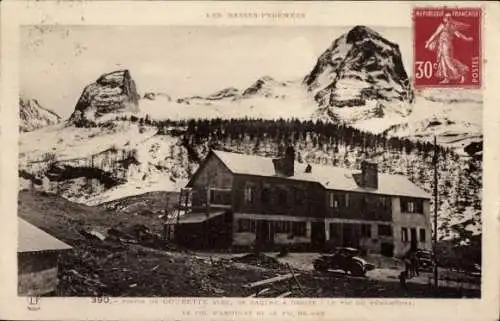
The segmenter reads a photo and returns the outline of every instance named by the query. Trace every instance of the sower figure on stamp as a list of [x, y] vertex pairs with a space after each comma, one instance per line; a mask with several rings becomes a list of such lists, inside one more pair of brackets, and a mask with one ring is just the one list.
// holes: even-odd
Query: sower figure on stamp
[[453, 48], [453, 38], [456, 37], [467, 41], [471, 41], [474, 39], [461, 33], [460, 30], [466, 29], [469, 25], [458, 21], [452, 20], [449, 12], [444, 15], [443, 21], [437, 28], [430, 38], [425, 42], [425, 48], [432, 50], [436, 50], [437, 76], [442, 79], [440, 83], [442, 84], [446, 84], [453, 80], [459, 80], [460, 83], [464, 83], [466, 74], [469, 70], [469, 67], [455, 58]]

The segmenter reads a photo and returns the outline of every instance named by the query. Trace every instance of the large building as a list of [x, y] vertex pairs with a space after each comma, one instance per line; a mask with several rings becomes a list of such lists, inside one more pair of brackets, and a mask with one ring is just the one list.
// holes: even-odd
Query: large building
[[179, 243], [196, 248], [245, 247], [257, 246], [261, 248], [271, 248], [282, 245], [299, 248], [322, 249], [325, 245], [357, 247], [367, 252], [381, 253], [390, 256], [401, 256], [411, 247], [427, 249], [431, 248], [431, 231], [429, 207], [429, 195], [402, 175], [379, 174], [377, 163], [362, 161], [361, 172], [336, 167], [305, 164], [296, 162], [294, 148], [288, 148], [284, 156], [277, 159], [212, 150], [186, 186], [190, 192], [190, 211], [186, 214], [170, 220], [168, 231]]
[[31, 224], [19, 218], [18, 235], [18, 295], [23, 296], [40, 296], [53, 295], [57, 294], [58, 276], [58, 256], [63, 252], [71, 249], [71, 247]]

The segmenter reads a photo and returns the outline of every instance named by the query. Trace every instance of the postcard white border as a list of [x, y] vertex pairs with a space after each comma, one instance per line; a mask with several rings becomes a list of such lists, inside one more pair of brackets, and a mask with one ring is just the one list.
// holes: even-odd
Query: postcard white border
[[[209, 305], [187, 304], [142, 304], [132, 303], [92, 304], [90, 298], [44, 298], [38, 311], [28, 311], [26, 298], [17, 298], [16, 252], [17, 224], [18, 89], [19, 79], [19, 26], [31, 24], [92, 25], [221, 25], [313, 25], [350, 26], [361, 24], [373, 26], [396, 27], [412, 27], [412, 7], [417, 6], [450, 6], [451, 3], [421, 2], [240, 2], [225, 1], [215, 2], [103, 1], [43, 1], [39, 2], [3, 1], [1, 9], [1, 79], [0, 104], [1, 140], [0, 204], [1, 208], [0, 237], [1, 250], [0, 263], [0, 319], [16, 320], [198, 320], [196, 315], [184, 315], [183, 311], [205, 310], [209, 313], [215, 310], [243, 311], [253, 309], [248, 300], [226, 299], [233, 306], [215, 305], [216, 299], [208, 298]], [[277, 316], [266, 315], [263, 319], [290, 320], [281, 312], [302, 310], [325, 312], [322, 317], [294, 317], [293, 320], [399, 320], [403, 318], [407, 320], [498, 320], [499, 291], [499, 244], [500, 227], [498, 223], [500, 188], [499, 154], [500, 144], [498, 137], [500, 125], [500, 58], [498, 54], [500, 47], [500, 7], [496, 2], [458, 2], [461, 7], [482, 7], [484, 11], [483, 46], [483, 66], [484, 110], [483, 114], [484, 146], [483, 249], [482, 299], [314, 299], [293, 300], [302, 304], [266, 305], [266, 311], [277, 311]], [[305, 17], [298, 19], [206, 19], [205, 13], [214, 12], [267, 12], [292, 11], [304, 13]], [[254, 320], [243, 315], [213, 318], [215, 320]], [[268, 299], [261, 302], [293, 302]]]

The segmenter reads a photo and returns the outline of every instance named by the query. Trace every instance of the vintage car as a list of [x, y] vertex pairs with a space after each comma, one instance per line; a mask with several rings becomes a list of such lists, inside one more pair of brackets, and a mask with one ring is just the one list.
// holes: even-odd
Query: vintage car
[[313, 261], [314, 270], [325, 272], [331, 269], [334, 270], [343, 270], [346, 275], [349, 271], [353, 276], [364, 276], [366, 272], [375, 269], [375, 265], [367, 262], [363, 259], [357, 256], [361, 252], [357, 249], [348, 247], [341, 247], [333, 250], [333, 253], [329, 254], [324, 254]]

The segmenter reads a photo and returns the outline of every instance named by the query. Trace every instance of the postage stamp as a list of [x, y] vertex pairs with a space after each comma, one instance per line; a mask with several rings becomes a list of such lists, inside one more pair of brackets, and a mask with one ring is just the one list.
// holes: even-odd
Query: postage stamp
[[439, 87], [480, 88], [482, 83], [482, 54], [481, 50], [482, 12], [481, 8], [418, 7], [413, 9], [414, 53], [414, 83], [416, 87]]
[[[500, 188], [488, 178], [500, 176], [495, 160], [500, 156], [492, 139], [500, 111], [487, 101], [500, 101], [500, 91], [492, 90], [498, 77], [488, 69], [500, 66], [495, 50], [483, 51], [481, 29], [499, 30], [493, 5], [447, 8], [396, 2], [291, 2], [286, 4], [242, 1], [208, 2], [97, 2], [10, 2], [2, 8], [1, 148], [16, 153], [2, 153], [0, 194], [2, 218], [0, 226], [0, 320], [75, 320], [104, 320], [357, 320], [361, 319], [406, 320], [478, 319], [488, 321], [498, 314], [497, 283], [491, 281], [497, 274], [496, 212]], [[489, 33], [489, 44], [499, 36]], [[476, 318], [479, 306], [485, 318]]]

